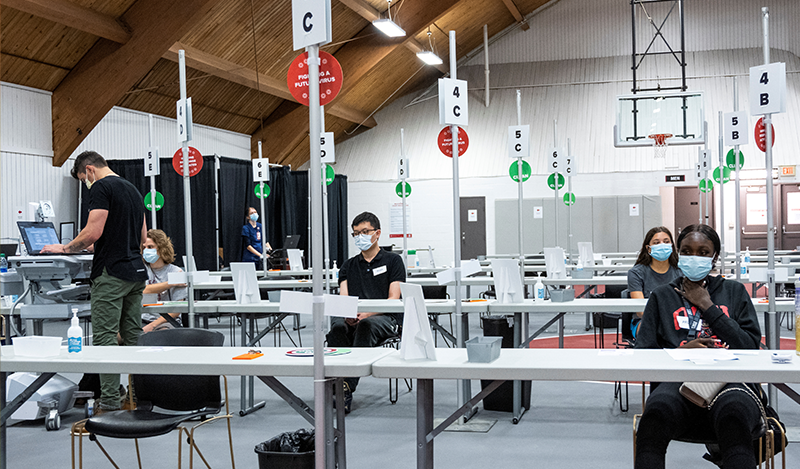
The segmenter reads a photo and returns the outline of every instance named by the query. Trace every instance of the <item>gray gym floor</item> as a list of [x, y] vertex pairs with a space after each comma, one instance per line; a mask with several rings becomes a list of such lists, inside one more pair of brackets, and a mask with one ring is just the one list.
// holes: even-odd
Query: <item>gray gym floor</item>
[[[607, 468], [632, 467], [632, 417], [641, 410], [641, 385], [630, 384], [630, 411], [621, 413], [610, 383], [580, 382], [533, 382], [531, 409], [517, 425], [512, 424], [509, 413], [480, 410], [474, 419], [497, 421], [488, 433], [443, 432], [435, 441], [435, 466], [441, 469], [503, 467], [526, 464], [536, 467]], [[415, 468], [415, 395], [401, 384], [399, 401], [393, 405], [389, 403], [387, 379], [364, 378], [355, 395], [352, 412], [346, 419], [347, 460], [349, 468]], [[308, 426], [286, 403], [258, 380], [255, 385], [256, 400], [266, 400], [266, 407], [245, 417], [238, 417], [240, 377], [230, 377], [229, 392], [236, 463], [238, 468], [258, 468], [253, 446], [280, 433]], [[69, 425], [83, 417], [83, 408], [76, 408], [64, 414], [61, 430], [46, 432], [42, 421], [13, 421], [8, 430], [8, 469], [69, 467], [70, 449]], [[213, 468], [230, 467], [224, 422], [217, 422], [201, 428], [196, 435], [200, 446]], [[140, 440], [145, 468], [175, 467], [177, 463], [177, 435], [173, 434]], [[672, 442], [667, 455], [667, 467], [716, 467], [702, 459], [704, 446]], [[456, 407], [456, 385], [454, 381], [435, 381], [435, 417], [445, 418]], [[132, 441], [105, 439], [101, 441], [122, 468], [136, 467], [135, 450]], [[800, 424], [800, 407], [779, 392], [778, 410], [783, 422], [793, 428], [789, 435], [795, 441], [800, 440], [796, 432]], [[291, 378], [282, 380], [294, 393], [310, 404], [313, 400], [312, 378]], [[87, 439], [84, 443], [84, 467], [111, 467], [97, 447]], [[566, 320], [567, 333], [584, 333], [584, 315], [567, 315]], [[787, 468], [800, 467], [800, 444], [794, 443], [787, 450]], [[45, 335], [65, 335], [68, 322], [45, 324]], [[211, 327], [229, 336], [228, 318], [212, 320]], [[300, 330], [304, 346], [312, 344], [310, 328]], [[481, 334], [476, 317], [471, 317], [472, 336]], [[268, 334], [261, 346], [272, 346], [274, 336]], [[782, 327], [781, 335], [794, 338], [794, 332]], [[480, 382], [472, 382], [473, 394], [480, 388]], [[64, 375], [77, 383], [80, 375]], [[291, 345], [284, 334], [281, 339], [284, 346]], [[184, 465], [188, 467], [188, 455], [184, 450]], [[310, 317], [303, 317], [304, 325], [310, 322]], [[539, 327], [532, 319], [531, 330]], [[203, 467], [201, 461], [195, 460], [196, 467]], [[547, 335], [556, 335], [554, 327]]]

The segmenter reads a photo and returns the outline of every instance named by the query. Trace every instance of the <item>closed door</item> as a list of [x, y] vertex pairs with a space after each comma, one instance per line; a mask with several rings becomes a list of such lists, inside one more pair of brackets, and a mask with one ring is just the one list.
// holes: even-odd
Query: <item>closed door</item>
[[[700, 198], [702, 193], [696, 186], [692, 187], [675, 187], [675, 216], [674, 221], [675, 233], [672, 234], [677, 238], [683, 228], [689, 225], [696, 224], [701, 221], [700, 206]], [[714, 206], [713, 198], [710, 193], [708, 197], [703, 197], [702, 204], [702, 219], [704, 223], [715, 227]], [[708, 202], [708, 218], [705, 222], [706, 208], [706, 199]]]
[[796, 184], [780, 184], [780, 191], [782, 204], [780, 230], [780, 244], [784, 250], [788, 250], [797, 249], [800, 244], [800, 186]]
[[475, 259], [479, 256], [486, 256], [486, 240], [485, 197], [460, 197], [461, 237], [461, 256], [462, 260]]
[[[741, 238], [740, 239], [742, 250], [748, 249], [752, 250], [765, 250], [767, 246], [767, 195], [765, 186], [741, 186], [740, 198], [741, 202], [740, 207]], [[781, 207], [780, 187], [776, 187], [773, 193], [779, 196], [774, 197], [773, 219], [775, 226], [781, 227], [780, 217]], [[775, 232], [775, 249], [781, 249], [781, 240]]]

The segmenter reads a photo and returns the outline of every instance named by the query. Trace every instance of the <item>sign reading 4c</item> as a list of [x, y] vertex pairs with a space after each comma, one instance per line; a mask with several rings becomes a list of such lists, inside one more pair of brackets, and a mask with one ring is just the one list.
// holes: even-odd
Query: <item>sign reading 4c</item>
[[292, 0], [292, 18], [293, 44], [294, 50], [298, 50], [314, 44], [323, 44], [331, 42], [332, 38], [331, 17], [331, 4], [330, 0]]
[[466, 81], [454, 79], [443, 78], [438, 80], [439, 92], [440, 120], [440, 124], [445, 125], [468, 125], [468, 89]]

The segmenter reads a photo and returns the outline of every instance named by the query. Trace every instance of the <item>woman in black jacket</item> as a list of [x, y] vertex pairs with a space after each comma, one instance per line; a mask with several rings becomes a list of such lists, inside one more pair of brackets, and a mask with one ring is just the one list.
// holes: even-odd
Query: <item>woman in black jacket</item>
[[[751, 300], [742, 284], [709, 274], [720, 253], [720, 240], [714, 229], [706, 225], [690, 225], [683, 230], [677, 240], [677, 247], [680, 257], [679, 264], [683, 277], [653, 291], [646, 306], [637, 338], [636, 348], [727, 347], [734, 349], [758, 349], [761, 335], [756, 313]], [[636, 468], [663, 468], [666, 450], [670, 441], [688, 434], [715, 439], [718, 443], [725, 468], [754, 468], [756, 463], [753, 447], [753, 435], [761, 428], [760, 410], [756, 401], [748, 392], [728, 392], [720, 396], [709, 409], [702, 408], [690, 402], [679, 393], [680, 383], [653, 383], [637, 433]], [[742, 383], [730, 383], [726, 387], [744, 387]]]

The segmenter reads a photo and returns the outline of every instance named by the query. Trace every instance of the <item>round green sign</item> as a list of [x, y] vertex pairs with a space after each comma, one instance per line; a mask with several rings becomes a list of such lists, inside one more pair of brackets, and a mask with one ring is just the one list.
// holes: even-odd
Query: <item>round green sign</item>
[[411, 185], [405, 182], [399, 182], [396, 186], [395, 190], [398, 197], [403, 197], [403, 187], [405, 187], [405, 195], [406, 197], [410, 196], [411, 192]]
[[547, 182], [548, 185], [551, 189], [556, 190], [555, 179], [556, 181], [555, 176], [558, 175], [558, 187], [559, 189], [563, 187], [565, 182], [565, 180], [564, 176], [559, 173], [553, 173], [548, 177]]
[[705, 193], [711, 192], [713, 188], [713, 182], [710, 178], [705, 178], [700, 180], [699, 185], [698, 184], [700, 191], [701, 191]]
[[714, 182], [719, 183], [726, 183], [730, 181], [731, 170], [729, 168], [725, 167], [722, 168], [722, 173], [723, 177], [721, 182], [720, 179], [720, 168], [716, 167], [713, 171], [713, 178]]
[[[522, 180], [523, 182], [527, 181], [530, 177], [531, 173], [531, 168], [528, 162], [522, 161]], [[509, 168], [509, 174], [512, 180], [516, 182], [519, 180], [518, 173], [518, 164], [515, 160]]]
[[335, 175], [335, 174], [334, 170], [332, 166], [328, 164], [326, 164], [324, 169], [325, 171], [324, 177], [326, 185], [330, 185], [334, 181]]
[[576, 198], [574, 194], [575, 193], [568, 192], [564, 194], [563, 199], [564, 204], [568, 206], [574, 205]]
[[[731, 170], [735, 170], [735, 156], [734, 149], [730, 149], [726, 156], [726, 167]], [[739, 169], [742, 169], [744, 164], [744, 156], [742, 151], [740, 149], [739, 154]]]
[[260, 199], [268, 197], [270, 194], [270, 188], [268, 184], [264, 183], [263, 185], [264, 189], [264, 194], [262, 198], [261, 189], [261, 183], [257, 183], [255, 186], [254, 191], [256, 197]]
[[[156, 195], [155, 197], [156, 201], [155, 210], [158, 211], [163, 207], [164, 203], [164, 197], [160, 192], [156, 191], [155, 193]], [[152, 210], [151, 201], [151, 192], [147, 192], [144, 198], [144, 203], [147, 210], [150, 211]]]

